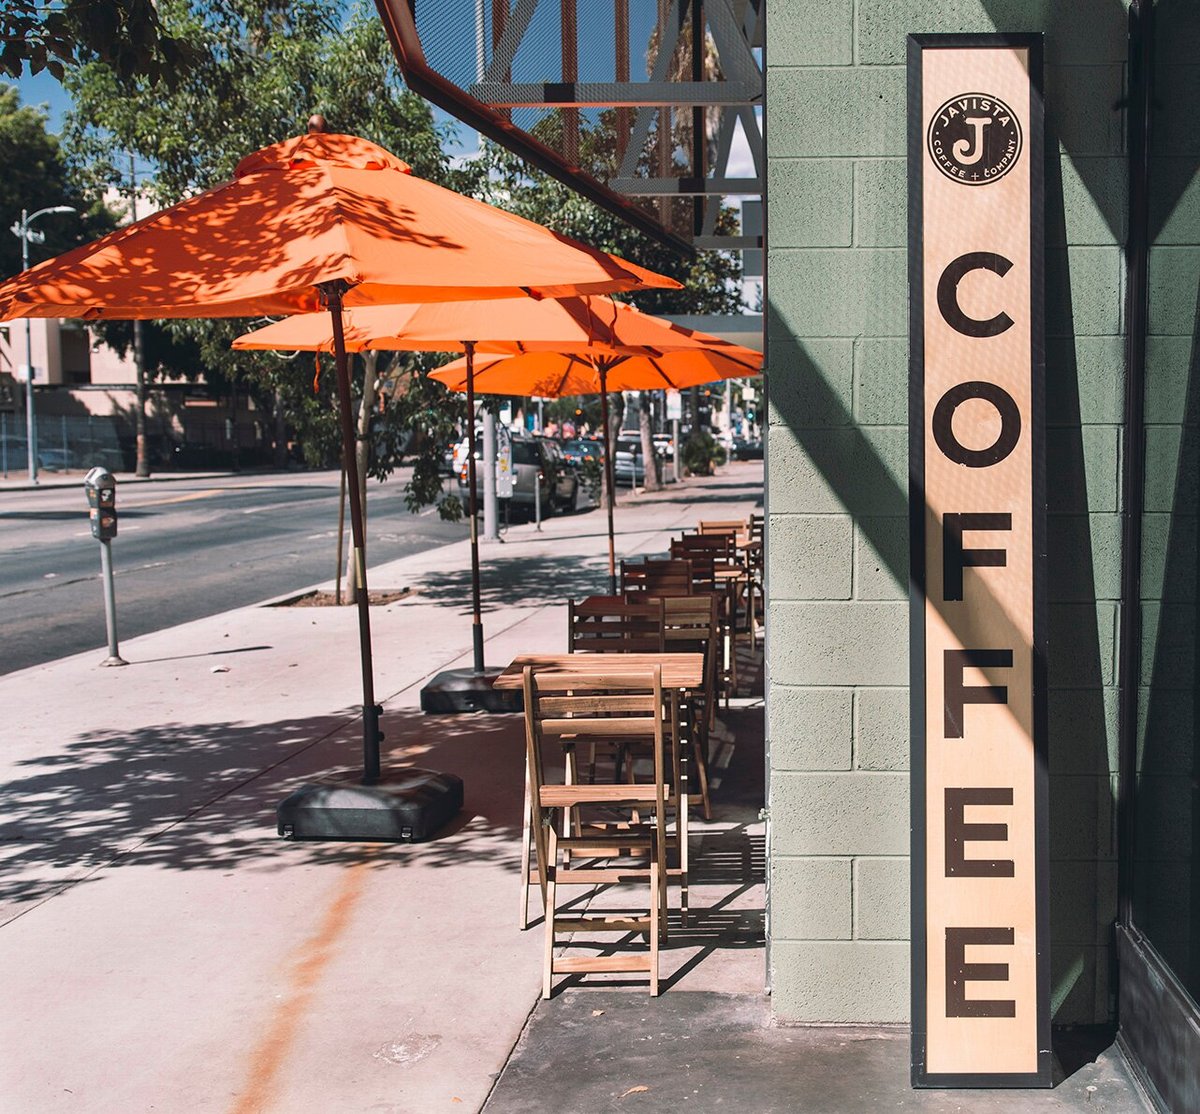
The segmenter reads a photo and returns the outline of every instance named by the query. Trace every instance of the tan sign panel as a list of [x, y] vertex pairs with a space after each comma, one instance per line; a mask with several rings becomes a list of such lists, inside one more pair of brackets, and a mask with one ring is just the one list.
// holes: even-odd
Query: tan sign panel
[[1045, 553], [1042, 297], [1042, 128], [1040, 36], [910, 36], [909, 67], [910, 307], [910, 500], [912, 539], [913, 1081], [916, 1086], [1050, 1085], [1043, 593]]

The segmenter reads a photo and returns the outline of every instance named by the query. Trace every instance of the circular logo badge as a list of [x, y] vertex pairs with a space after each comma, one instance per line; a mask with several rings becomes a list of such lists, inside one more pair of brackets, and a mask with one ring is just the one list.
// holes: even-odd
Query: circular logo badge
[[1022, 133], [1016, 116], [1004, 102], [993, 96], [981, 93], [966, 93], [950, 99], [938, 109], [930, 123], [928, 131], [928, 151], [939, 170], [953, 181], [972, 186], [985, 185], [1001, 178], [1016, 164], [1022, 149]]

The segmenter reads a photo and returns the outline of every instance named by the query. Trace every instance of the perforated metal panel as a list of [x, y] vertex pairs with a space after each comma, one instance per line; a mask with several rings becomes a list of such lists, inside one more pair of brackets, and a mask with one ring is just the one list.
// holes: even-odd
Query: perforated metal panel
[[[762, 195], [762, 137], [757, 108], [762, 104], [762, 0], [376, 0], [409, 86], [452, 114], [658, 238], [683, 248], [759, 248], [761, 236], [744, 228], [741, 236], [716, 235], [721, 199]], [[730, 175], [730, 155], [737, 149], [746, 157], [736, 177]]]

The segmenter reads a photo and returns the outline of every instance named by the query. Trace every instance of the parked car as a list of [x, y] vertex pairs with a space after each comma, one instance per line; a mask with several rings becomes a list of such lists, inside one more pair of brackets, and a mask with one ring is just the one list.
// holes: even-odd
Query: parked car
[[733, 442], [732, 453], [734, 460], [763, 460], [763, 445], [760, 438], [735, 438]]
[[621, 437], [617, 442], [613, 462], [613, 471], [616, 484], [645, 483], [645, 462], [640, 439]]
[[561, 448], [562, 455], [567, 462], [576, 466], [580, 466], [587, 460], [603, 461], [604, 455], [604, 449], [602, 441], [598, 439], [581, 438], [570, 439], [562, 443]]
[[[556, 503], [555, 472], [553, 463], [543, 448], [542, 440], [518, 434], [512, 436], [513, 492], [510, 501], [510, 508], [520, 508], [532, 516], [535, 512], [535, 491], [540, 491], [541, 511], [544, 518], [554, 513]], [[459, 454], [458, 482], [460, 497], [465, 504], [469, 495], [469, 487], [467, 463], [464, 452]], [[474, 457], [477, 463], [477, 498], [481, 507], [483, 494], [481, 464], [483, 459], [482, 434], [476, 434]]]
[[579, 472], [566, 458], [558, 442], [547, 438], [537, 438], [543, 454], [547, 458], [549, 471], [553, 481], [555, 509], [569, 513], [576, 509], [580, 482]]

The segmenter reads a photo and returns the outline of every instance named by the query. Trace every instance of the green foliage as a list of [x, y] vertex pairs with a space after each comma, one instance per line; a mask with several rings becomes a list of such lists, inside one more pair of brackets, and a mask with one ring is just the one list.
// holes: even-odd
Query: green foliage
[[170, 82], [201, 60], [198, 44], [165, 32], [154, 0], [62, 0], [52, 4], [41, 0], [6, 0], [0, 7], [0, 72], [18, 79], [26, 66], [33, 75], [45, 69], [61, 81], [67, 69], [97, 59], [125, 79], [140, 76], [151, 82]]
[[104, 233], [114, 226], [114, 216], [101, 202], [87, 197], [72, 180], [60, 152], [58, 138], [46, 131], [47, 115], [39, 108], [21, 105], [17, 87], [0, 85], [0, 163], [5, 169], [0, 178], [0, 278], [8, 278], [21, 270], [21, 241], [8, 231], [12, 224], [19, 221], [22, 208], [31, 213], [49, 206], [70, 205], [78, 211], [72, 214], [48, 214], [36, 221], [35, 229], [45, 234], [45, 244], [30, 244], [31, 265]]
[[[304, 131], [310, 114], [321, 112], [330, 130], [362, 135], [402, 157], [422, 177], [445, 181], [448, 163], [442, 149], [446, 131], [437, 127], [426, 103], [403, 88], [384, 30], [373, 10], [360, 5], [348, 12], [323, 0], [227, 0], [218, 6], [200, 0], [160, 0], [158, 11], [164, 30], [199, 47], [199, 60], [168, 90], [144, 75], [123, 73], [98, 60], [66, 75], [74, 106], [66, 120], [64, 143], [77, 174], [96, 188], [128, 188], [130, 154], [155, 168], [152, 178], [142, 186], [162, 206], [231, 178], [238, 161], [251, 152]], [[234, 337], [266, 322], [243, 320], [190, 320], [159, 323], [167, 335], [151, 366], [180, 373], [179, 361], [189, 358], [217, 393], [241, 382], [267, 413], [279, 407], [310, 465], [329, 465], [339, 460], [334, 376], [330, 370], [313, 391], [313, 356], [304, 353], [287, 360], [271, 353], [233, 352], [229, 346]], [[424, 503], [440, 493], [434, 461], [424, 462], [419, 455], [410, 494]], [[423, 408], [400, 407], [377, 417], [385, 428], [402, 421], [446, 423], [433, 402]], [[380, 436], [373, 473], [381, 476], [395, 467], [402, 439]], [[431, 441], [432, 433], [413, 442], [416, 446]], [[114, 325], [113, 337], [121, 344], [122, 331]]]
[[712, 475], [714, 465], [724, 464], [726, 460], [725, 449], [706, 431], [694, 431], [682, 446], [681, 455], [683, 465], [690, 473], [698, 475]]

